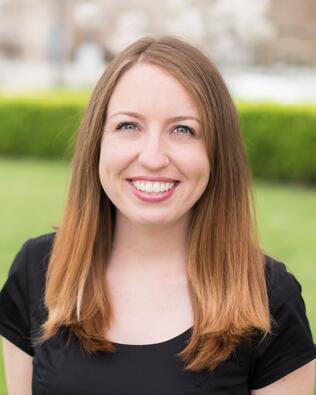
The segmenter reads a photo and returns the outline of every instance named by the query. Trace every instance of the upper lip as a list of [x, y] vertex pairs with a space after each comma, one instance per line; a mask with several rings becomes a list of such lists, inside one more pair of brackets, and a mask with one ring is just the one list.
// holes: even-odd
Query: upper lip
[[140, 180], [156, 182], [177, 182], [179, 181], [171, 178], [161, 177], [160, 177], [140, 176], [134, 176], [136, 177], [131, 177], [127, 179], [135, 181], [138, 180]]

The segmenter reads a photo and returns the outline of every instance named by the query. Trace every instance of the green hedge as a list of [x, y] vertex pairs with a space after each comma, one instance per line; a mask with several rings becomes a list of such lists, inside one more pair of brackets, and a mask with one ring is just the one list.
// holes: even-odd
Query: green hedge
[[316, 105], [294, 105], [288, 106], [273, 104], [246, 104], [238, 103], [238, 110], [242, 133], [246, 146], [253, 173], [257, 177], [276, 180], [303, 181], [316, 182]]
[[78, 96], [72, 95], [54, 95], [24, 98], [0, 97], [0, 117], [1, 121], [0, 136], [0, 155], [21, 156], [29, 156], [43, 158], [69, 158], [72, 140], [72, 138], [80, 123], [84, 109], [88, 101], [86, 95], [78, 94]]
[[[237, 106], [243, 135], [254, 176], [267, 179], [316, 182], [316, 106], [308, 105], [286, 106], [282, 105], [261, 103], [256, 104], [238, 103]], [[72, 138], [79, 125], [84, 110], [89, 98], [89, 94], [62, 94], [23, 98], [0, 97], [0, 117], [1, 121], [0, 136], [0, 155], [41, 157], [50, 158], [69, 158]]]

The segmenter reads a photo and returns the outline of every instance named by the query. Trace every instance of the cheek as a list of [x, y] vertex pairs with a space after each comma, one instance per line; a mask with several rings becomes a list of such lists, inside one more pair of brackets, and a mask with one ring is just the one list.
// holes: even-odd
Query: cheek
[[117, 162], [114, 160], [115, 154], [114, 149], [110, 149], [110, 145], [103, 142], [101, 145], [100, 151], [99, 166], [99, 175], [101, 183], [103, 187], [103, 189], [106, 184], [106, 181], [110, 179], [111, 172], [113, 172], [113, 166], [114, 168]]
[[206, 185], [207, 185], [210, 175], [210, 161], [208, 155], [208, 154], [203, 146], [200, 151], [200, 155], [197, 155], [197, 168], [199, 168], [199, 170], [201, 177], [204, 181]]
[[109, 173], [124, 167], [125, 164], [128, 163], [128, 159], [130, 155], [130, 150], [128, 149], [128, 145], [113, 141], [109, 139], [103, 141], [101, 145], [100, 154], [100, 162], [99, 169], [101, 173], [108, 172]]
[[210, 174], [210, 166], [209, 161], [207, 155], [202, 152], [197, 152], [193, 155], [187, 156], [185, 162], [183, 159], [183, 165], [186, 169], [186, 173], [194, 179], [196, 183], [208, 185], [207, 184]]
[[209, 181], [210, 175], [210, 166], [209, 161], [207, 156], [203, 156], [201, 153], [200, 157], [196, 157], [196, 158], [192, 164], [192, 168], [194, 166], [195, 171], [194, 175], [195, 183], [194, 190], [195, 188], [195, 197], [196, 201], [198, 201], [206, 190]]

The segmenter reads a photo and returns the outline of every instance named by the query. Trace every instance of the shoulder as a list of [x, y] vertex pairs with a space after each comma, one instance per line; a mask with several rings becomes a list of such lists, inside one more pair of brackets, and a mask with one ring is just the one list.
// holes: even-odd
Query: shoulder
[[28, 239], [25, 241], [17, 252], [13, 261], [9, 269], [9, 276], [12, 274], [19, 274], [27, 273], [31, 271], [37, 267], [39, 263], [44, 263], [49, 256], [53, 242], [55, 234], [55, 232], [46, 234], [33, 238]]
[[265, 275], [270, 308], [272, 312], [276, 312], [280, 307], [282, 305], [288, 303], [297, 301], [300, 297], [302, 289], [301, 285], [293, 273], [291, 273], [287, 267], [283, 262], [279, 261], [271, 256], [265, 254]]
[[283, 279], [285, 274], [285, 277], [287, 277], [288, 271], [287, 267], [284, 263], [269, 255], [265, 254], [264, 256], [265, 260], [265, 270], [266, 278], [268, 285], [271, 285], [277, 281]]
[[[37, 275], [43, 276], [47, 270], [47, 266], [55, 235], [56, 232], [45, 234], [32, 238], [26, 240], [20, 248], [17, 253], [10, 267], [8, 277], [13, 276], [19, 278], [24, 278], [28, 281], [32, 280], [34, 275], [39, 276]], [[38, 277], [34, 278], [35, 281]]]
[[269, 256], [265, 255], [265, 271], [271, 319], [271, 330], [268, 335], [260, 339], [253, 349], [249, 381], [251, 389], [257, 389], [268, 385], [290, 373], [312, 360], [316, 357], [316, 351], [308, 319], [306, 313], [305, 303], [301, 293], [302, 289], [300, 284], [296, 278], [287, 268], [285, 264]]
[[27, 241], [22, 248], [27, 249], [26, 254], [27, 263], [30, 277], [39, 275], [41, 276], [46, 273], [49, 259], [51, 253], [54, 240], [56, 232], [52, 232], [35, 237], [28, 240]]
[[42, 323], [46, 313], [46, 310], [44, 305], [45, 281], [50, 256], [56, 232], [52, 232], [28, 239], [23, 245], [22, 250], [24, 249], [24, 264], [20, 263], [21, 265], [20, 271], [22, 270], [22, 266], [25, 265], [26, 275], [26, 284], [25, 286], [27, 291], [29, 303], [29, 308], [32, 313], [32, 327], [38, 327]]
[[18, 347], [33, 357], [34, 351], [30, 341], [33, 330], [37, 330], [40, 326], [46, 317], [46, 312], [44, 302], [45, 276], [49, 256], [55, 233], [50, 233], [26, 240], [17, 253], [9, 269], [7, 278], [0, 292], [0, 334], [5, 337]]
[[37, 259], [35, 258], [43, 259], [47, 257], [50, 253], [52, 248], [56, 232], [55, 232], [45, 234], [32, 238], [31, 238], [24, 244], [27, 244], [28, 253], [29, 259]]

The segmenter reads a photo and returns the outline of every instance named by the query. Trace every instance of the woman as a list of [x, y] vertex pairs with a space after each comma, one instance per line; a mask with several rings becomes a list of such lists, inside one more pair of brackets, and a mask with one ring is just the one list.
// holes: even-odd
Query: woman
[[[177, 38], [167, 37], [156, 39], [145, 37], [132, 44], [115, 57], [98, 82], [82, 121], [75, 148], [71, 184], [64, 214], [57, 232], [29, 240], [25, 243], [14, 261], [0, 297], [0, 332], [4, 337], [4, 357], [9, 394], [35, 394], [147, 394], [251, 394], [312, 394], [315, 348], [306, 315], [299, 283], [286, 269], [285, 265], [262, 253], [257, 240], [249, 201], [250, 179], [242, 144], [234, 105], [219, 72], [202, 52]], [[16, 382], [17, 374], [22, 376], [21, 385]]]

